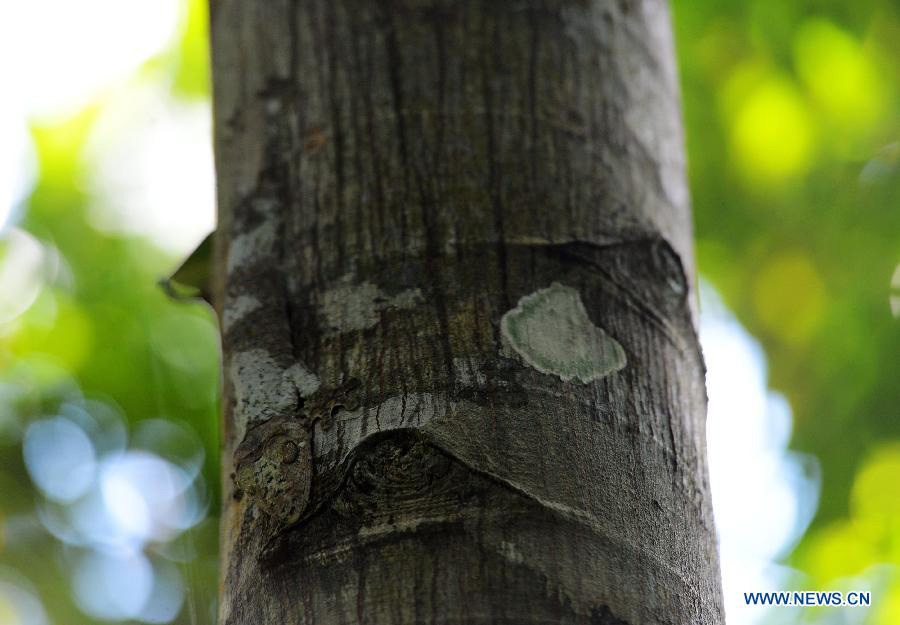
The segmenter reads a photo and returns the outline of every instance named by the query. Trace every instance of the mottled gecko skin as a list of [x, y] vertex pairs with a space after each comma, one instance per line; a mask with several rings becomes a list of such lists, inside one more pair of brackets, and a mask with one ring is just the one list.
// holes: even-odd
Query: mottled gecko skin
[[358, 379], [353, 378], [335, 388], [320, 390], [301, 404], [300, 414], [295, 415], [275, 416], [250, 428], [235, 453], [236, 469], [234, 478], [238, 487], [250, 496], [265, 513], [287, 525], [293, 525], [299, 521], [308, 508], [314, 470], [312, 458], [312, 434], [314, 422], [321, 419], [325, 430], [329, 428], [333, 417], [343, 410], [354, 410], [358, 404], [357, 389], [362, 385]]
[[297, 523], [308, 504], [312, 480], [312, 440], [309, 427], [300, 420], [289, 420], [279, 417], [275, 417], [252, 428], [236, 451], [237, 466], [235, 480], [240, 489], [248, 494], [263, 511], [287, 524]]

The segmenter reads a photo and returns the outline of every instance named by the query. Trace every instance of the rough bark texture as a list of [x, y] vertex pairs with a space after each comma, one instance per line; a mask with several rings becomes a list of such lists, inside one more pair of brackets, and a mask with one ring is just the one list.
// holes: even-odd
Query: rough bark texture
[[225, 366], [222, 623], [464, 623], [715, 624], [724, 622], [705, 456], [703, 367], [692, 312], [691, 224], [685, 184], [677, 89], [667, 9], [663, 0], [212, 0], [212, 17], [219, 208], [218, 307], [222, 320]]

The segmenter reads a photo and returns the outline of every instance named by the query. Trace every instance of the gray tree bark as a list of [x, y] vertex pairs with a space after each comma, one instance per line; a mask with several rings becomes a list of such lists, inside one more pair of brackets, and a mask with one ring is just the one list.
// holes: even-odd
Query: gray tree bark
[[229, 625], [267, 623], [461, 623], [719, 624], [724, 621], [706, 463], [704, 370], [692, 312], [693, 260], [676, 76], [666, 3], [662, 0], [211, 0], [219, 219], [216, 288], [225, 362], [221, 622]]

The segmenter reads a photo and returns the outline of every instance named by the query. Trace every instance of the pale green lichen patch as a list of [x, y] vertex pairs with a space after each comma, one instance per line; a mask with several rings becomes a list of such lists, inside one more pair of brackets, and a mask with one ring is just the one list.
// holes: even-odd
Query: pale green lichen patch
[[603, 330], [592, 323], [577, 290], [554, 282], [548, 287], [521, 298], [516, 307], [505, 313], [501, 320], [501, 331], [508, 345], [527, 363], [542, 373], [556, 375], [564, 381], [577, 380], [584, 384], [624, 368], [626, 361], [625, 353], [621, 345]]

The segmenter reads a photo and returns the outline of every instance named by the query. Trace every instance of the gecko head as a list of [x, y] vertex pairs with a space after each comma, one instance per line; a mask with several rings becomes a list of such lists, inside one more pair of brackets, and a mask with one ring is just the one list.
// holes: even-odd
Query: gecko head
[[295, 421], [285, 421], [275, 418], [251, 429], [237, 450], [235, 456], [236, 465], [235, 482], [266, 514], [287, 524], [292, 524], [299, 520], [307, 505], [310, 493], [312, 465], [310, 438], [308, 431], [302, 424]]

